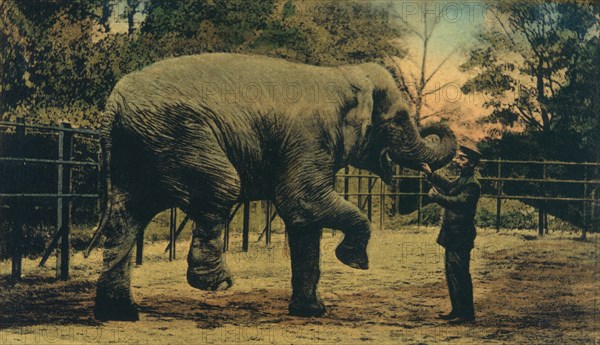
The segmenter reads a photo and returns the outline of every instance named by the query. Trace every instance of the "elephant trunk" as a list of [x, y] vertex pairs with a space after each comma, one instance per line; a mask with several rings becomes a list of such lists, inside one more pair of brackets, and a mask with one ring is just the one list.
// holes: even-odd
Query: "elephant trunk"
[[[420, 170], [420, 164], [424, 162], [429, 164], [433, 170], [439, 169], [449, 163], [455, 155], [457, 146], [457, 142], [454, 133], [445, 125], [438, 123], [433, 123], [420, 128], [419, 130], [409, 131], [405, 143], [398, 148], [397, 156], [401, 159], [403, 165], [415, 169]], [[439, 139], [437, 142], [425, 139], [427, 137], [435, 134]]]

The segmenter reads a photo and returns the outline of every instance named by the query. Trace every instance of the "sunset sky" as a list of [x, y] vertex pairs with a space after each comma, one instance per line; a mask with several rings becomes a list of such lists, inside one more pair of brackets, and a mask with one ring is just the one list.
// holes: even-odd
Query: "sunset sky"
[[[461, 135], [470, 137], [476, 140], [482, 139], [485, 134], [484, 129], [475, 123], [477, 119], [489, 112], [482, 107], [483, 95], [465, 95], [461, 93], [459, 88], [470, 75], [459, 70], [459, 66], [466, 61], [468, 52], [475, 42], [477, 36], [488, 21], [496, 20], [486, 16], [487, 12], [483, 2], [434, 2], [398, 1], [396, 5], [396, 11], [395, 16], [404, 21], [418, 32], [422, 32], [426, 20], [429, 25], [436, 24], [428, 46], [426, 65], [426, 75], [428, 75], [442, 63], [447, 57], [448, 59], [431, 80], [426, 89], [431, 90], [450, 83], [439, 91], [427, 97], [426, 102], [427, 107], [423, 108], [423, 117], [443, 109], [453, 109], [453, 114], [440, 115], [451, 118], [453, 129]], [[402, 40], [408, 50], [408, 55], [400, 63], [406, 74], [415, 73], [420, 70], [421, 61], [423, 52], [423, 41], [415, 34], [410, 34]]]

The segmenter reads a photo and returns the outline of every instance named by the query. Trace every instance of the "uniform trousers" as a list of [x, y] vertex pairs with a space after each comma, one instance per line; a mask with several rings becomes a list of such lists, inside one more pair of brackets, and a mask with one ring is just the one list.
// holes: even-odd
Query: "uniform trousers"
[[472, 281], [469, 269], [471, 249], [446, 249], [445, 254], [445, 267], [446, 277], [452, 308], [452, 312], [460, 317], [469, 318], [474, 318], [473, 294]]

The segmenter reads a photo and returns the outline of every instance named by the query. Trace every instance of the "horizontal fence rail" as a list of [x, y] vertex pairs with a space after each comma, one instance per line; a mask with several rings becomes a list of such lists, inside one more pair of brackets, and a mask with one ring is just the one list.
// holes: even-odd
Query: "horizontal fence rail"
[[0, 157], [0, 162], [2, 161], [22, 163], [31, 163], [50, 164], [73, 165], [92, 166], [96, 166], [100, 165], [96, 162], [84, 161], [73, 161], [45, 159], [29, 158], [2, 157]]
[[3, 121], [0, 121], [0, 126], [9, 127], [14, 127], [27, 128], [47, 130], [53, 132], [59, 133], [60, 132], [67, 132], [72, 133], [85, 134], [94, 136], [100, 134], [99, 130], [90, 129], [82, 128], [60, 127], [32, 124], [19, 123]]

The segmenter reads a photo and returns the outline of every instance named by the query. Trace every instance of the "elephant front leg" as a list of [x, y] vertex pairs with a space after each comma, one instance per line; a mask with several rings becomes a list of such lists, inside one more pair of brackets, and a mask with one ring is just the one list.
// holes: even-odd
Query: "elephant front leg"
[[312, 198], [309, 203], [303, 200], [310, 200], [301, 194], [289, 197], [283, 197], [279, 198], [278, 210], [282, 216], [286, 216], [297, 224], [318, 224], [323, 227], [341, 230], [345, 236], [336, 249], [336, 257], [347, 266], [358, 269], [368, 270], [369, 262], [367, 248], [371, 233], [371, 225], [368, 219], [356, 206], [345, 200], [331, 189], [321, 194], [321, 198]]
[[292, 276], [292, 287], [293, 291], [289, 311], [290, 315], [307, 317], [314, 316], [322, 316], [325, 312], [325, 307], [318, 297], [317, 286], [320, 275], [320, 247], [321, 229], [317, 228], [296, 228], [292, 226], [287, 228], [291, 256]]
[[344, 264], [352, 268], [366, 270], [369, 266], [369, 261], [367, 252], [367, 248], [371, 232], [371, 224], [367, 217], [353, 205], [341, 198], [336, 198], [337, 200], [328, 211], [330, 212], [324, 221], [325, 226], [329, 228], [340, 229], [344, 232], [344, 237], [342, 241], [335, 250], [336, 257]]
[[198, 289], [211, 291], [227, 289], [233, 285], [233, 281], [232, 276], [223, 259], [222, 254], [223, 242], [221, 236], [221, 232], [222, 225], [218, 225], [212, 227], [209, 231], [205, 230], [199, 225], [193, 231], [193, 235], [192, 242], [187, 259], [188, 263], [187, 278], [189, 284], [193, 287]]

